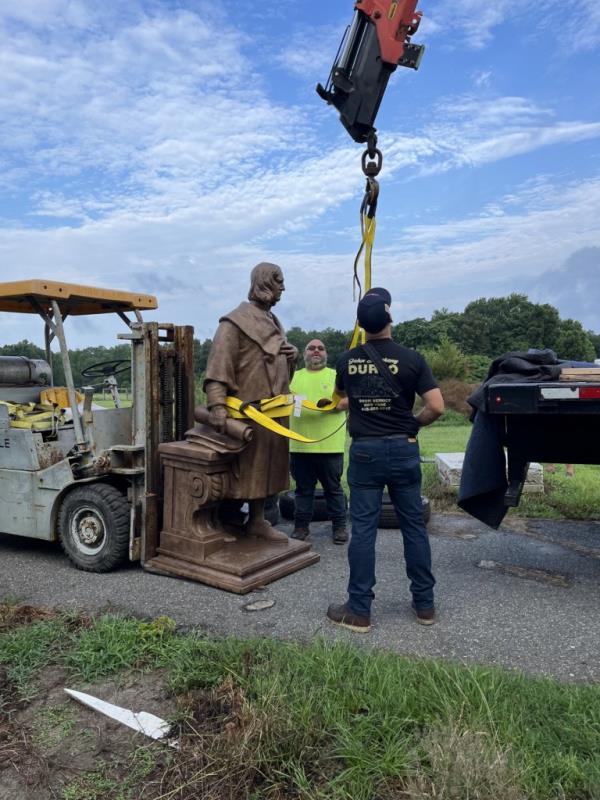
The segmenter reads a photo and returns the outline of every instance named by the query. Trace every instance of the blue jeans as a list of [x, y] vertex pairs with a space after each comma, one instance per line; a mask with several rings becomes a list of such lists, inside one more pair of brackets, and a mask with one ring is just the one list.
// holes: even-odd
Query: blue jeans
[[295, 498], [295, 527], [308, 527], [313, 515], [315, 488], [318, 480], [322, 486], [328, 514], [334, 529], [345, 528], [346, 524], [346, 500], [341, 484], [341, 478], [343, 470], [343, 453], [290, 453], [290, 471], [296, 483]]
[[397, 514], [404, 544], [404, 555], [414, 606], [419, 609], [431, 608], [434, 604], [433, 588], [435, 580], [431, 571], [431, 552], [422, 510], [421, 491], [421, 471], [418, 444], [405, 438], [382, 437], [352, 441], [347, 479], [350, 487], [350, 508], [352, 532], [348, 553], [350, 576], [348, 587], [348, 607], [357, 614], [369, 616], [375, 582], [375, 544], [383, 490], [386, 485]]

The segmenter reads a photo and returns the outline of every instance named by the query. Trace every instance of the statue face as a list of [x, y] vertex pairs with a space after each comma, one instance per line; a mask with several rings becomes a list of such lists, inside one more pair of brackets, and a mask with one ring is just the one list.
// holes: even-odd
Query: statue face
[[251, 285], [248, 297], [249, 300], [256, 302], [263, 306], [270, 307], [276, 304], [280, 299], [282, 294], [285, 289], [283, 274], [279, 266], [272, 264], [263, 262], [255, 267], [252, 271], [251, 276]]
[[285, 291], [284, 278], [282, 272], [278, 269], [273, 275], [271, 285], [272, 305], [276, 304], [281, 298], [283, 291]]

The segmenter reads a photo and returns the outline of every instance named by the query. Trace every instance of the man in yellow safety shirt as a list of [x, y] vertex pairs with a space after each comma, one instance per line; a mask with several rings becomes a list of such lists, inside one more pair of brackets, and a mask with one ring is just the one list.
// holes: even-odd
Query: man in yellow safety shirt
[[[344, 398], [334, 412], [320, 412], [302, 408], [300, 416], [291, 415], [290, 428], [308, 438], [322, 440], [312, 444], [290, 441], [290, 471], [296, 483], [294, 529], [291, 538], [305, 540], [310, 534], [309, 526], [313, 515], [315, 487], [318, 481], [323, 488], [328, 515], [332, 522], [332, 535], [334, 543], [343, 544], [348, 540], [346, 525], [346, 499], [341, 485], [346, 435], [345, 417], [339, 412], [345, 411], [349, 402]], [[325, 346], [319, 339], [313, 339], [307, 345], [304, 351], [305, 368], [296, 372], [290, 385], [290, 390], [295, 395], [322, 405], [331, 400], [335, 385], [336, 371], [327, 367], [327, 354]]]

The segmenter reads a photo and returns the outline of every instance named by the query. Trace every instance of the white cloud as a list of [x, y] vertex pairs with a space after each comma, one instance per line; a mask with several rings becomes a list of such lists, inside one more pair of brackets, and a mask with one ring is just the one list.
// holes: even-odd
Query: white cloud
[[284, 47], [277, 52], [274, 59], [276, 64], [287, 72], [297, 76], [308, 83], [318, 81], [325, 84], [345, 28], [341, 26], [327, 26], [311, 25], [311, 28], [303, 27], [295, 31], [291, 38]]
[[491, 84], [491, 80], [494, 72], [490, 69], [487, 70], [482, 70], [478, 71], [473, 75], [472, 79], [475, 86], [480, 89], [488, 88]]
[[582, 247], [596, 245], [600, 240], [600, 233], [595, 222], [600, 208], [600, 178], [563, 185], [546, 182], [537, 186], [534, 192], [529, 184], [516, 193], [499, 199], [493, 214], [487, 209], [479, 215], [438, 225], [418, 225], [411, 227], [393, 247], [409, 254], [419, 262], [419, 276], [426, 286], [434, 286], [438, 281], [458, 276], [490, 275], [500, 268], [503, 272], [498, 278], [505, 278], [511, 275], [532, 276], [560, 264], [573, 252]]
[[600, 123], [575, 121], [568, 122], [554, 121], [554, 111], [539, 106], [526, 98], [509, 96], [490, 99], [482, 99], [475, 96], [464, 96], [445, 101], [439, 105], [436, 115], [437, 121], [427, 127], [425, 132], [433, 144], [437, 156], [433, 163], [425, 164], [423, 172], [429, 174], [465, 165], [479, 166], [536, 150], [548, 146], [600, 137]]
[[[0, 113], [5, 159], [33, 158], [32, 177], [39, 183], [52, 176], [91, 176], [84, 184], [110, 176], [113, 195], [101, 199], [117, 208], [126, 207], [134, 195], [143, 195], [145, 203], [162, 208], [187, 203], [191, 194], [203, 192], [217, 181], [233, 180], [251, 173], [267, 152], [273, 153], [288, 147], [301, 151], [302, 117], [293, 109], [270, 103], [260, 88], [260, 81], [241, 52], [243, 37], [231, 30], [221, 30], [217, 37], [215, 26], [197, 15], [182, 11], [165, 16], [141, 17], [113, 32], [110, 27], [72, 39], [59, 37], [47, 41], [44, 33], [30, 29], [15, 35], [5, 28], [0, 44]], [[90, 195], [99, 189], [92, 185]]]
[[563, 55], [577, 54], [581, 50], [587, 51], [596, 48], [600, 43], [600, 6], [596, 0], [572, 0], [566, 3], [561, 0], [553, 0], [540, 18], [540, 25], [546, 33], [550, 32], [559, 37], [563, 50]]
[[[187, 217], [176, 221], [157, 220], [154, 224], [127, 219], [89, 224], [77, 230], [66, 229], [35, 232], [15, 231], [1, 240], [0, 259], [1, 264], [19, 264], [22, 276], [44, 276], [52, 263], [54, 276], [59, 263], [63, 280], [80, 281], [85, 268], [86, 282], [157, 293], [160, 299], [159, 319], [194, 325], [200, 338], [211, 335], [219, 315], [244, 298], [250, 267], [262, 259], [281, 263], [285, 269], [287, 291], [278, 312], [287, 326], [349, 328], [354, 312], [351, 277], [353, 250], [358, 243], [356, 230], [343, 241], [331, 242], [327, 250], [291, 252], [247, 236], [257, 230], [254, 221], [244, 231], [243, 208], [235, 209], [236, 228], [219, 241], [210, 229], [213, 219]], [[461, 308], [495, 281], [505, 289], [512, 277], [517, 288], [525, 278], [559, 266], [575, 250], [600, 244], [596, 221], [600, 212], [600, 179], [577, 184], [554, 185], [548, 181], [535, 187], [529, 184], [482, 210], [477, 216], [437, 225], [410, 225], [396, 240], [377, 245], [375, 259], [377, 282], [391, 287], [398, 299], [394, 306], [397, 319], [429, 313], [444, 304]], [[27, 337], [30, 323], [19, 321], [11, 331], [11, 337]], [[98, 341], [98, 333], [76, 332], [84, 343]], [[265, 228], [269, 229], [273, 209], [265, 208]]]
[[523, 12], [531, 0], [526, 0], [518, 6], [510, 0], [497, 0], [493, 3], [483, 3], [479, 0], [441, 0], [431, 7], [424, 18], [423, 29], [425, 34], [438, 35], [448, 37], [448, 44], [454, 46], [463, 42], [469, 47], [476, 50], [482, 49], [492, 41], [494, 31], [510, 17], [514, 17]]
[[[334, 232], [326, 217], [350, 198], [359, 199], [363, 184], [357, 147], [348, 141], [337, 147], [319, 140], [303, 108], [271, 100], [251, 54], [248, 37], [218, 18], [170, 8], [169, 13], [144, 13], [135, 3], [119, 2], [100, 15], [90, 4], [53, 0], [37, 2], [22, 0], [16, 11], [0, 13], [0, 131], [3, 141], [0, 193], [6, 199], [4, 217], [10, 216], [9, 200], [26, 209], [0, 226], [0, 278], [59, 276], [65, 280], [159, 293], [161, 320], [195, 324], [200, 337], [209, 336], [220, 314], [245, 296], [249, 268], [259, 260], [278, 260], [285, 266], [288, 289], [281, 307], [285, 324], [348, 327], [353, 315], [350, 272], [357, 237], [345, 221]], [[595, 181], [555, 188], [550, 179], [525, 184], [518, 191], [488, 201], [477, 216], [441, 225], [411, 227], [400, 240], [376, 250], [376, 269], [380, 282], [401, 283], [419, 307], [434, 306], [466, 275], [480, 278], [542, 269], [544, 262], [567, 257], [577, 236], [581, 247], [597, 245], [595, 222], [600, 208], [600, 193]], [[600, 123], [559, 119], [555, 111], [525, 97], [508, 96], [482, 100], [477, 94], [448, 99], [431, 111], [436, 122], [410, 136], [387, 130], [379, 137], [385, 157], [382, 181], [389, 182], [453, 169], [474, 168], [546, 147], [600, 136]], [[291, 48], [298, 56], [287, 65], [303, 77], [333, 57], [328, 43], [309, 51], [299, 33]], [[459, 0], [457, 12], [463, 23], [469, 10], [483, 25], [472, 41], [483, 41], [494, 28], [496, 16], [475, 16], [475, 4]], [[11, 338], [27, 336], [27, 324], [15, 320]], [[82, 342], [97, 341], [98, 330], [76, 331]], [[316, 44], [333, 34], [320, 28]], [[507, 13], [501, 1], [493, 14]], [[410, 254], [401, 264], [397, 253]]]
[[600, 45], [600, 6], [596, 0], [546, 0], [542, 6], [538, 0], [521, 0], [520, 4], [507, 0], [496, 0], [492, 4], [478, 0], [439, 0], [427, 8], [420, 31], [426, 39], [444, 36], [446, 45], [455, 48], [464, 44], [472, 50], [481, 50], [491, 45], [496, 34], [506, 27], [518, 25], [526, 28], [531, 37], [542, 33], [547, 41], [550, 36], [553, 56], [567, 57], [576, 52], [578, 48], [591, 49]]

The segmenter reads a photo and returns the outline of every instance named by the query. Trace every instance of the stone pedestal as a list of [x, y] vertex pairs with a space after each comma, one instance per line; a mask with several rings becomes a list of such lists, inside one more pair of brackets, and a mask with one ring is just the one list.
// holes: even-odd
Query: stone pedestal
[[[463, 452], [456, 453], [435, 453], [435, 461], [438, 474], [443, 487], [450, 490], [459, 488], [462, 471], [464, 456]], [[530, 463], [523, 491], [526, 493], [542, 493], [544, 490], [543, 475], [543, 467], [537, 462]]]
[[290, 539], [280, 542], [245, 535], [241, 529], [223, 525], [218, 516], [219, 502], [229, 496], [232, 471], [236, 454], [245, 446], [245, 441], [216, 433], [204, 424], [186, 433], [186, 441], [163, 444], [159, 448], [164, 474], [164, 511], [157, 556], [144, 564], [146, 569], [196, 580], [223, 589], [242, 594], [318, 561], [319, 557], [308, 543]]

